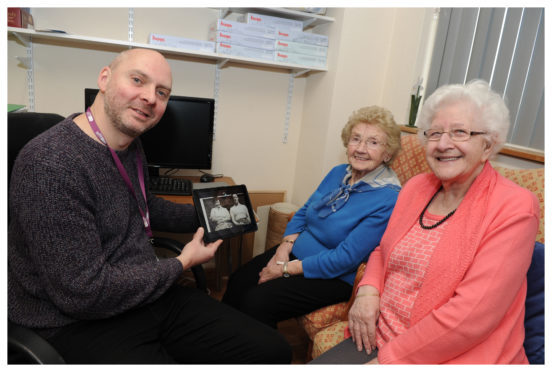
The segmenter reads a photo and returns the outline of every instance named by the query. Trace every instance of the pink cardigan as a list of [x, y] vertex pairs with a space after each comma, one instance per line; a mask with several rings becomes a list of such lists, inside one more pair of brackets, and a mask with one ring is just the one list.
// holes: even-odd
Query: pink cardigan
[[[378, 359], [380, 363], [414, 363], [418, 364], [461, 363], [477, 364], [490, 363], [528, 363], [523, 347], [524, 335], [524, 305], [527, 287], [526, 274], [530, 263], [539, 221], [539, 205], [537, 199], [532, 193], [498, 174], [488, 163], [474, 182], [446, 228], [431, 260], [423, 283], [412, 310], [411, 327], [403, 334], [393, 339], [379, 349]], [[420, 212], [440, 186], [440, 181], [432, 174], [423, 174], [412, 178], [401, 191], [386, 231], [379, 245], [370, 256], [364, 276], [358, 286], [371, 284], [381, 291], [391, 250], [417, 220]]]

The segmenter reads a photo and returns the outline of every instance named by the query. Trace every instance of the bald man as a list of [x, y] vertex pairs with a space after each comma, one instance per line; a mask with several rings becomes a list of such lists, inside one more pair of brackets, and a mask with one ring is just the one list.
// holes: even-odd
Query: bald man
[[[213, 257], [221, 241], [205, 244], [193, 205], [176, 204], [157, 197], [142, 186], [147, 183], [146, 160], [137, 137], [157, 124], [164, 112], [172, 89], [172, 77], [170, 65], [160, 53], [146, 49], [131, 49], [120, 54], [107, 66], [101, 69], [97, 81], [99, 92], [92, 106], [84, 113], [71, 115], [27, 144], [15, 162], [10, 185], [10, 222], [8, 234], [8, 317], [12, 322], [32, 328], [48, 340], [68, 363], [133, 363], [290, 363], [290, 347], [280, 334], [211, 298], [197, 289], [174, 284], [184, 271]], [[152, 229], [176, 232], [195, 232], [193, 240], [184, 246], [179, 256], [158, 261], [149, 240]]]

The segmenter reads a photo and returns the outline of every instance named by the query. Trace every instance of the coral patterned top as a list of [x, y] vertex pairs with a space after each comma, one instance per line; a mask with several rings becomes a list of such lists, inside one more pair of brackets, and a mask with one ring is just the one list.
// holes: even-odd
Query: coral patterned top
[[[377, 344], [379, 348], [396, 336], [402, 333], [410, 327], [411, 312], [420, 288], [423, 282], [426, 271], [435, 248], [441, 238], [444, 228], [449, 223], [447, 221], [433, 229], [427, 230], [422, 229], [417, 220], [402, 240], [397, 244], [390, 257], [387, 270], [388, 274], [380, 301], [380, 314], [377, 330]], [[445, 217], [433, 215], [426, 211], [423, 222], [428, 227]]]

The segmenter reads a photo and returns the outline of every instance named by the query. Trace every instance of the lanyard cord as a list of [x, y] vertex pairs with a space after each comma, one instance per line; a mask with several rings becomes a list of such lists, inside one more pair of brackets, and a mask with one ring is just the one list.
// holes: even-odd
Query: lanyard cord
[[145, 203], [146, 212], [143, 211], [139, 204], [138, 199], [129, 177], [116, 152], [109, 146], [94, 119], [90, 108], [87, 108], [86, 112], [86, 116], [93, 131], [99, 140], [109, 149], [119, 171], [129, 190], [136, 200], [147, 234], [151, 239], [153, 235], [150, 224], [150, 220], [146, 194], [142, 159], [136, 150], [136, 161], [139, 181], [141, 190]]

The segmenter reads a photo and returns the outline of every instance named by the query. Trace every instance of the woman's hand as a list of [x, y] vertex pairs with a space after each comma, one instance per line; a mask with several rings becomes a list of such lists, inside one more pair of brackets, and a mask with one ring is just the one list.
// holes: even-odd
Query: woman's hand
[[357, 295], [348, 315], [349, 320], [348, 324], [352, 337], [353, 342], [357, 345], [357, 350], [360, 351], [364, 348], [369, 355], [376, 347], [376, 325], [379, 315], [380, 298], [378, 290], [375, 287], [367, 285], [359, 288]]
[[258, 284], [261, 284], [270, 280], [282, 277], [283, 271], [283, 265], [269, 264], [263, 268], [259, 274], [259, 279]]
[[282, 276], [283, 270], [282, 266], [284, 262], [288, 262], [293, 247], [293, 243], [290, 243], [290, 241], [294, 241], [300, 235], [298, 234], [292, 234], [284, 237], [282, 242], [278, 247], [274, 255], [267, 264], [262, 270], [259, 274], [259, 279], [258, 284], [277, 278]]
[[222, 242], [221, 238], [214, 242], [207, 244], [203, 242], [204, 230], [200, 226], [194, 235], [192, 240], [184, 246], [180, 255], [176, 257], [181, 263], [184, 269], [185, 270], [196, 265], [204, 263], [214, 257], [216, 251]]

